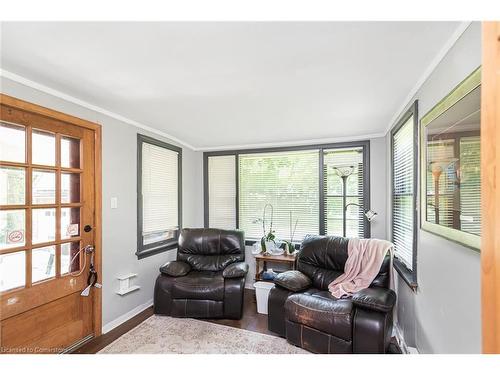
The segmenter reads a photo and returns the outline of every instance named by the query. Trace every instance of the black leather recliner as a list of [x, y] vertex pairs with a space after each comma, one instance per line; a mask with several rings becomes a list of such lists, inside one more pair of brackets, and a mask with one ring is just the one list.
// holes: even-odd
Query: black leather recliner
[[243, 298], [245, 279], [249, 267], [245, 262], [245, 246], [244, 235], [242, 231], [213, 229], [193, 228], [191, 229], [182, 229], [180, 233], [177, 256], [177, 260], [168, 262], [160, 268], [160, 274], [156, 281], [154, 295], [154, 314], [162, 314], [177, 317], [241, 319], [243, 309]]
[[268, 329], [286, 338], [290, 343], [316, 353], [386, 353], [390, 342], [393, 323], [393, 308], [396, 301], [396, 293], [389, 288], [390, 278], [390, 255], [386, 256], [378, 274], [370, 286], [348, 298], [336, 299], [328, 290], [328, 285], [344, 271], [344, 266], [348, 256], [348, 239], [340, 237], [318, 236], [311, 236], [304, 239], [297, 260], [297, 271], [289, 271], [279, 274], [275, 280], [275, 286], [270, 291], [268, 303]]

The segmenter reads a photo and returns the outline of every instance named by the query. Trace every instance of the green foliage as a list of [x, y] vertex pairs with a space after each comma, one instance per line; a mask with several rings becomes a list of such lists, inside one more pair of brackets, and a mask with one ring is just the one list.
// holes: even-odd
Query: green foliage
[[[260, 215], [264, 206], [269, 203], [274, 207], [273, 227], [275, 231], [274, 235], [286, 239], [289, 235], [289, 215], [290, 207], [293, 207], [294, 216], [300, 218], [300, 228], [297, 228], [299, 240], [304, 233], [318, 233], [317, 219], [319, 211], [318, 151], [310, 152], [298, 152], [268, 155], [241, 155], [239, 169], [240, 193], [240, 224], [249, 237], [259, 237], [269, 233], [262, 233], [259, 227], [259, 221], [255, 219]], [[314, 223], [301, 218], [309, 218], [314, 217]]]

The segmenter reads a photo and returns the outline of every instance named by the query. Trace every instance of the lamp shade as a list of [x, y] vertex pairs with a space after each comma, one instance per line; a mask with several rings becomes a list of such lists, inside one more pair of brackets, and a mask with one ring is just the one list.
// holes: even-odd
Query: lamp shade
[[370, 209], [365, 212], [365, 216], [370, 223], [377, 215], [378, 214], [374, 211]]

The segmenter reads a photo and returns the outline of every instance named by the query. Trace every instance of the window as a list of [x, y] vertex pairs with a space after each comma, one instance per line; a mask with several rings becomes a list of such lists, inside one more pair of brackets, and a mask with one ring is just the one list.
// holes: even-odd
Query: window
[[177, 247], [178, 234], [181, 223], [181, 167], [182, 149], [139, 134], [138, 140], [138, 249], [136, 254], [139, 259]]
[[369, 227], [365, 222], [364, 210], [360, 208], [367, 206], [364, 202], [364, 174], [363, 147], [355, 147], [353, 148], [337, 149], [324, 151], [325, 197], [325, 228], [327, 234], [339, 236], [364, 238], [370, 236], [368, 231]]
[[319, 154], [318, 150], [307, 151], [281, 152], [254, 154], [240, 154], [239, 159], [239, 220], [240, 228], [244, 229], [247, 238], [262, 238], [262, 224], [255, 221], [262, 216], [263, 207], [268, 203], [273, 206], [273, 228], [278, 238], [290, 240], [290, 211], [292, 215], [292, 221], [299, 220], [296, 230], [295, 239], [300, 240], [307, 234], [319, 234]]
[[208, 187], [209, 221], [213, 227], [224, 229], [232, 229], [236, 228], [236, 155], [222, 155], [207, 158], [208, 165], [209, 183]]
[[392, 241], [395, 246], [395, 267], [406, 282], [412, 287], [416, 287], [416, 239], [417, 223], [416, 206], [417, 166], [417, 103], [416, 101], [391, 131], [391, 140], [392, 190]]
[[[349, 144], [255, 150], [227, 151], [220, 153], [214, 152], [204, 153], [205, 185], [205, 226], [229, 229], [239, 228], [243, 230], [248, 241], [256, 240], [262, 237], [262, 225], [260, 221], [265, 204], [273, 205], [273, 228], [277, 237], [283, 240], [290, 240], [290, 223], [295, 227], [295, 221], [298, 220], [293, 240], [299, 242], [308, 234], [325, 234], [342, 236], [345, 222], [346, 235], [353, 237], [370, 237], [369, 223], [364, 216], [364, 209], [369, 209], [369, 195], [368, 170], [369, 142], [354, 142]], [[344, 190], [343, 179], [335, 171], [351, 169]]]

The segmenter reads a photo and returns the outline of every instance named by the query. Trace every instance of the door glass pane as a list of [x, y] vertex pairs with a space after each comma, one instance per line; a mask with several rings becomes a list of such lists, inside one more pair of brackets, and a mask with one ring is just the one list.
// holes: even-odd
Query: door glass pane
[[4, 291], [15, 288], [25, 286], [25, 261], [26, 263], [25, 251], [18, 252], [0, 255], [0, 291]]
[[55, 204], [55, 193], [56, 189], [55, 186], [56, 182], [55, 177], [55, 172], [49, 171], [33, 170], [32, 187], [32, 204]]
[[55, 164], [55, 138], [54, 134], [44, 132], [36, 130], [33, 130], [32, 135], [32, 163], [34, 164], [54, 166]]
[[55, 277], [55, 246], [47, 246], [49, 247], [38, 248], [32, 250], [32, 281], [33, 283], [50, 278]]
[[75, 138], [63, 137], [61, 140], [61, 166], [65, 168], [80, 168], [80, 140]]
[[46, 208], [42, 209], [32, 209], [32, 243], [41, 243], [55, 241], [56, 233], [55, 234], [56, 222], [56, 208]]
[[7, 167], [0, 167], [0, 205], [11, 205], [18, 204], [20, 205], [25, 204], [25, 168]]
[[25, 242], [25, 210], [6, 210], [4, 211], [0, 211], [0, 248], [8, 248], [24, 246]]
[[25, 131], [24, 127], [5, 123], [1, 121], [0, 126], [0, 160], [14, 162], [18, 162], [25, 163]]
[[77, 272], [80, 268], [80, 256], [79, 258], [78, 253], [80, 246], [80, 242], [72, 242], [70, 243], [65, 243], [61, 245], [61, 269], [60, 271], [61, 275], [71, 272]]
[[61, 239], [67, 239], [73, 237], [79, 236], [80, 224], [80, 208], [61, 208]]
[[61, 203], [76, 203], [80, 202], [80, 174], [76, 173], [61, 173]]

